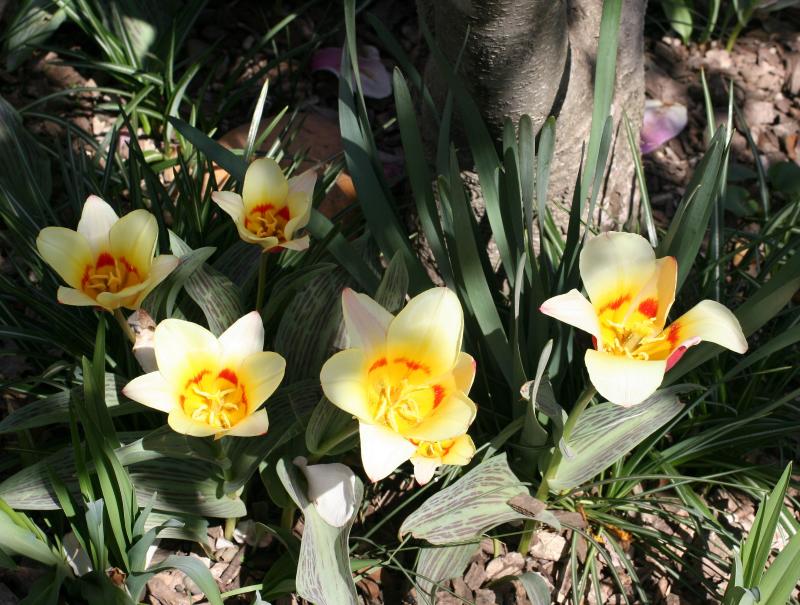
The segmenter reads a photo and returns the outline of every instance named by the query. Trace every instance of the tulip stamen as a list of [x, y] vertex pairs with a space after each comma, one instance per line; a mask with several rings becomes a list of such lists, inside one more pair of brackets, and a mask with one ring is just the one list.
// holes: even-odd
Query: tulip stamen
[[96, 299], [99, 294], [105, 292], [116, 293], [124, 289], [142, 283], [138, 270], [122, 257], [116, 258], [108, 253], [101, 253], [95, 262], [94, 266], [88, 265], [85, 269], [81, 283], [83, 291], [92, 298]]
[[260, 238], [272, 237], [276, 237], [281, 241], [285, 241], [285, 228], [289, 218], [288, 208], [283, 208], [274, 213], [272, 207], [260, 206], [253, 209], [245, 219], [245, 227]]
[[230, 429], [247, 414], [247, 405], [243, 391], [234, 374], [232, 381], [224, 372], [214, 378], [212, 372], [198, 373], [199, 379], [190, 381], [183, 398], [183, 407], [187, 414], [194, 420], [220, 429]]

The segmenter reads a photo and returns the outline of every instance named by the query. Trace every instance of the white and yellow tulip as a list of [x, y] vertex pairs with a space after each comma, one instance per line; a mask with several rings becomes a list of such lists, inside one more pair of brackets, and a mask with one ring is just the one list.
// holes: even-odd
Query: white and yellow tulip
[[98, 306], [110, 311], [121, 308], [137, 309], [150, 291], [176, 268], [179, 262], [177, 256], [161, 255], [154, 258], [158, 236], [158, 227], [155, 217], [144, 209], [134, 210], [120, 219], [110, 205], [97, 196], [89, 196], [84, 205], [76, 231], [61, 227], [46, 227], [39, 233], [36, 243], [40, 255], [68, 285], [59, 287], [56, 297], [60, 303], [81, 306]]
[[415, 478], [420, 485], [428, 483], [439, 466], [446, 465], [463, 466], [469, 464], [475, 452], [475, 446], [471, 438], [467, 433], [453, 439], [432, 442], [428, 441], [414, 442], [418, 447], [410, 459], [413, 465]]
[[702, 341], [709, 341], [739, 353], [747, 351], [747, 343], [738, 320], [729, 309], [715, 301], [704, 300], [666, 327], [667, 316], [675, 298], [677, 275], [677, 261], [672, 257], [656, 259], [653, 247], [640, 235], [618, 232], [609, 232], [590, 239], [583, 247], [580, 257], [580, 271], [588, 300], [577, 289], [549, 299], [539, 308], [542, 312], [591, 334], [596, 348], [587, 350], [585, 360], [591, 382], [600, 394], [613, 403], [628, 406], [640, 403], [659, 387], [666, 372], [674, 366], [688, 348]]
[[259, 245], [266, 251], [282, 248], [305, 251], [309, 244], [308, 235], [298, 236], [300, 230], [307, 226], [311, 213], [312, 197], [316, 179], [315, 170], [308, 170], [298, 176], [287, 179], [277, 162], [271, 158], [263, 158], [252, 161], [246, 172], [241, 195], [228, 191], [217, 191], [212, 193], [212, 200], [233, 219], [241, 239], [246, 242]]
[[284, 375], [285, 361], [278, 353], [263, 351], [264, 329], [260, 315], [254, 311], [237, 320], [218, 338], [206, 329], [194, 323], [176, 319], [163, 320], [155, 329], [154, 346], [158, 370], [138, 377], [126, 385], [122, 392], [130, 399], [168, 414], [168, 424], [178, 433], [201, 437], [213, 435], [217, 438], [227, 435], [244, 437], [262, 435], [269, 429], [267, 411], [261, 406], [276, 390]]
[[[353, 347], [334, 354], [321, 368], [322, 389], [331, 402], [358, 419], [362, 459], [365, 471], [371, 480], [376, 481], [387, 476], [406, 460], [422, 457], [448, 464], [440, 455], [422, 456], [419, 452], [420, 444], [456, 440], [464, 435], [474, 419], [477, 407], [467, 396], [475, 375], [475, 362], [471, 356], [461, 351], [463, 328], [463, 313], [456, 295], [446, 288], [434, 288], [418, 295], [395, 317], [368, 296], [345, 289], [342, 299], [345, 324]], [[432, 475], [428, 462], [423, 477]]]

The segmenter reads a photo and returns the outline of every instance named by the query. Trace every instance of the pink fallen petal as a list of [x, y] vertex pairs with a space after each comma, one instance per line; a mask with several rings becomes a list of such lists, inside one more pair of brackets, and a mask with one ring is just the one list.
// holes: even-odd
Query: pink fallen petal
[[650, 153], [677, 135], [686, 127], [688, 120], [687, 108], [683, 105], [678, 103], [664, 103], [658, 100], [646, 100], [643, 123], [640, 133], [640, 147], [643, 154]]
[[[365, 45], [359, 49], [362, 54], [358, 56], [358, 64], [361, 77], [361, 84], [364, 96], [378, 99], [388, 97], [392, 91], [392, 84], [389, 72], [381, 61], [378, 49], [370, 45]], [[339, 76], [343, 49], [339, 47], [327, 47], [319, 50], [311, 57], [311, 71], [327, 71]]]

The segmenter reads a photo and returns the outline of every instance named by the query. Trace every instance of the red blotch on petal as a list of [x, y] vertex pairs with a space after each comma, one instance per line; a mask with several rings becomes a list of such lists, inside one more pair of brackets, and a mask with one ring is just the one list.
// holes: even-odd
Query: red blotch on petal
[[669, 356], [667, 360], [666, 371], [668, 371], [677, 364], [682, 357], [685, 353], [688, 347], [684, 346], [680, 346], [672, 352]]
[[378, 368], [386, 366], [388, 362], [387, 363], [387, 358], [383, 357], [375, 361], [370, 367], [368, 371], [368, 373], [370, 373]]
[[433, 404], [435, 408], [440, 404], [443, 399], [445, 395], [445, 390], [443, 386], [438, 384], [434, 384], [432, 388], [434, 395], [434, 400]]
[[229, 382], [234, 385], [238, 386], [238, 378], [236, 374], [229, 368], [225, 368], [219, 372], [218, 377], [223, 379]]
[[649, 318], [653, 318], [657, 316], [659, 307], [657, 299], [653, 298], [648, 298], [641, 302], [638, 306], [638, 311], [643, 315]]
[[624, 294], [613, 300], [605, 305], [600, 309], [600, 314], [607, 310], [616, 310], [620, 308], [623, 304], [629, 301], [631, 297], [630, 294]]
[[198, 384], [203, 378], [205, 376], [211, 372], [205, 368], [199, 372], [193, 377], [188, 380], [184, 388], [188, 388], [192, 384]]
[[669, 326], [667, 335], [667, 339], [674, 348], [678, 343], [680, 339], [680, 329], [681, 327], [679, 323], [675, 322]]
[[115, 259], [111, 254], [104, 252], [99, 255], [96, 262], [95, 267], [98, 269], [105, 266], [114, 265], [115, 263]]
[[128, 262], [126, 258], [121, 256], [119, 259], [119, 261], [126, 269], [129, 272], [136, 273], [134, 274], [138, 275], [138, 271], [136, 267], [134, 266], [129, 262]]
[[249, 214], [263, 214], [269, 210], [273, 209], [275, 207], [271, 204], [261, 204], [252, 208]]
[[430, 370], [428, 366], [422, 363], [415, 360], [409, 359], [404, 357], [400, 357], [393, 360], [394, 363], [401, 363], [405, 365], [409, 370], [414, 371], [422, 371], [423, 373], [430, 374]]
[[289, 208], [285, 206], [276, 212], [275, 214], [280, 217], [287, 221], [290, 219], [290, 215]]

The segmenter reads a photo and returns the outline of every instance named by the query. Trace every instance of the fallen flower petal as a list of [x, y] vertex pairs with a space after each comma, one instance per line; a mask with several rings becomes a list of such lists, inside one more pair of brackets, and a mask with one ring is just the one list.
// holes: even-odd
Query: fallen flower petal
[[686, 127], [688, 120], [687, 108], [683, 105], [678, 103], [664, 103], [658, 100], [646, 100], [642, 127], [640, 133], [640, 147], [643, 154], [650, 153], [671, 139], [675, 137]]
[[[364, 96], [379, 99], [388, 97], [392, 92], [392, 84], [389, 72], [381, 61], [378, 49], [370, 45], [364, 45], [359, 48], [358, 65], [361, 78], [361, 85]], [[327, 47], [319, 49], [311, 58], [311, 71], [327, 71], [339, 77], [343, 52], [342, 47]]]

